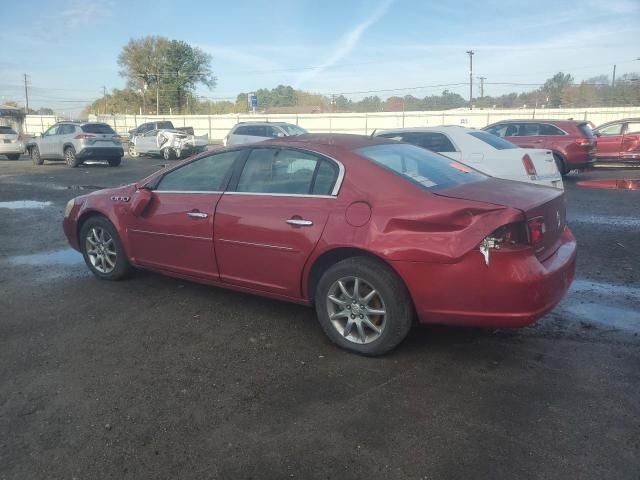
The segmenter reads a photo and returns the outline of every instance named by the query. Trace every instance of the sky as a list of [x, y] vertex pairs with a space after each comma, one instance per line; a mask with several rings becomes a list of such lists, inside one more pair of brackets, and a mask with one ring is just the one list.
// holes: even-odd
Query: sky
[[0, 103], [12, 100], [24, 105], [24, 73], [30, 76], [30, 108], [50, 107], [62, 114], [76, 114], [86, 105], [102, 95], [102, 88], [123, 88], [126, 80], [118, 74], [117, 56], [129, 39], [155, 34], [183, 40], [210, 53], [217, 82], [215, 89], [199, 88], [197, 94], [211, 98], [234, 99], [238, 93], [285, 84], [316, 93], [341, 94], [356, 99], [375, 93], [381, 97], [411, 94], [418, 97], [439, 93], [446, 88], [468, 98], [469, 58], [465, 51], [474, 50], [474, 77], [486, 76], [485, 95], [494, 95], [536, 88], [525, 84], [540, 84], [559, 70], [573, 75], [578, 81], [600, 74], [610, 74], [617, 63], [617, 75], [640, 70], [640, 0], [521, 1], [467, 0], [452, 2], [420, 0], [252, 0], [239, 1], [191, 0], [187, 2], [96, 0], [28, 0], [3, 2], [0, 43]]

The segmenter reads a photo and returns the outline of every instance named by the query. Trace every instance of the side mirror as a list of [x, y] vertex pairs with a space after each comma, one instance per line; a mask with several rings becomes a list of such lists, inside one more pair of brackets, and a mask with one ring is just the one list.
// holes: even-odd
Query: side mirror
[[136, 217], [141, 216], [144, 212], [153, 198], [153, 192], [148, 188], [146, 184], [143, 188], [136, 191], [131, 201], [131, 208], [132, 214]]

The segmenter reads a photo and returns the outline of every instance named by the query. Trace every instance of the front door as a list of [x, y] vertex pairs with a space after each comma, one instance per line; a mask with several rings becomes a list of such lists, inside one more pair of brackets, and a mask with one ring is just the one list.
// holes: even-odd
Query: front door
[[309, 152], [284, 148], [262, 147], [252, 149], [241, 171], [220, 200], [216, 211], [214, 235], [220, 278], [226, 282], [296, 298], [301, 298], [301, 281], [303, 268], [321, 235], [330, 211], [335, 204], [334, 188], [340, 168], [334, 161]]
[[37, 144], [41, 157], [46, 159], [51, 158], [60, 158], [60, 155], [57, 154], [56, 147], [59, 139], [58, 135], [59, 131], [62, 127], [62, 125], [54, 125], [46, 131], [38, 141]]
[[218, 274], [213, 239], [215, 209], [219, 201], [235, 160], [238, 156], [238, 151], [232, 151], [207, 156], [188, 163], [166, 173], [153, 189], [153, 199], [140, 217], [134, 217], [127, 228], [127, 232], [135, 263], [147, 267], [208, 279], [218, 279]]
[[598, 130], [598, 134], [596, 148], [596, 157], [599, 159], [607, 158], [616, 159], [620, 157], [621, 144], [623, 139], [622, 130], [624, 123], [621, 122], [607, 126], [600, 130]]
[[640, 159], [640, 121], [629, 121], [626, 125], [620, 149], [621, 150], [620, 155], [623, 160], [631, 160], [635, 161]]

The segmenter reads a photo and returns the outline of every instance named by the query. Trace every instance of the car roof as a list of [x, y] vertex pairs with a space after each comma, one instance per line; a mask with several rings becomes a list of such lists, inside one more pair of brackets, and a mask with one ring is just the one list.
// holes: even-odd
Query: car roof
[[557, 119], [514, 119], [502, 120], [494, 122], [490, 125], [502, 124], [507, 123], [547, 123], [557, 125], [579, 125], [588, 123], [588, 120]]
[[281, 122], [259, 121], [244, 121], [242, 122], [238, 122], [235, 126], [242, 125], [294, 125], [288, 122]]
[[612, 124], [630, 122], [640, 122], [640, 117], [633, 117], [631, 118], [627, 118], [609, 121], [602, 124], [597, 127], [597, 128], [601, 128]]
[[438, 131], [455, 132], [478, 131], [477, 129], [463, 126], [459, 125], [439, 125], [441, 126], [423, 127], [400, 128], [394, 129], [386, 129], [377, 131], [375, 135], [396, 133], [405, 132], [431, 132]]
[[301, 135], [284, 137], [262, 142], [258, 145], [271, 145], [295, 147], [313, 149], [319, 147], [327, 147], [335, 150], [336, 149], [351, 151], [360, 148], [375, 145], [397, 143], [393, 140], [382, 137], [373, 137], [365, 135], [327, 133], [308, 133]]

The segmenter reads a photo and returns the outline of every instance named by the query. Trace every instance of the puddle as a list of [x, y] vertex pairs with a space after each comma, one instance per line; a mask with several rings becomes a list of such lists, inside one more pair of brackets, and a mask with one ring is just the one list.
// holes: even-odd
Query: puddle
[[31, 265], [35, 266], [46, 265], [68, 265], [73, 266], [83, 264], [84, 261], [82, 256], [83, 255], [76, 251], [71, 249], [64, 249], [64, 250], [42, 253], [10, 257], [9, 262], [15, 265]]
[[579, 279], [574, 280], [570, 288], [570, 292], [581, 293], [586, 292], [604, 294], [614, 296], [629, 295], [638, 298], [638, 302], [640, 303], [640, 287], [637, 288], [592, 281]]
[[633, 190], [640, 190], [640, 180], [636, 179], [606, 179], [604, 180], [600, 180], [580, 181], [576, 182], [577, 185], [585, 187], [608, 189]]
[[39, 201], [25, 200], [18, 201], [14, 201], [0, 202], [0, 208], [10, 209], [14, 210], [21, 209], [42, 209], [51, 206], [53, 202], [47, 201], [43, 202]]
[[567, 220], [570, 225], [572, 222], [579, 223], [589, 223], [606, 225], [610, 225], [618, 227], [640, 227], [640, 218], [636, 217], [617, 216], [591, 215], [577, 214], [575, 215], [569, 215]]
[[616, 329], [634, 332], [640, 332], [640, 311], [593, 303], [583, 303], [565, 306], [563, 310], [573, 314], [581, 320], [587, 321], [596, 324], [611, 327]]

